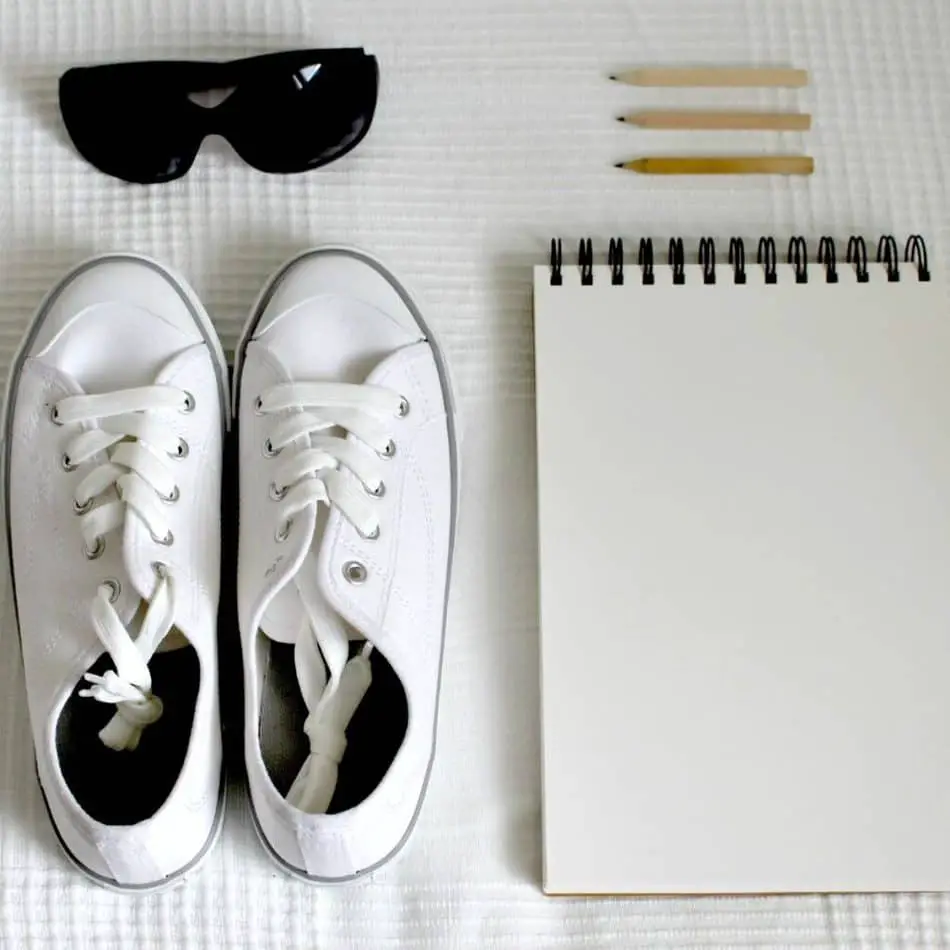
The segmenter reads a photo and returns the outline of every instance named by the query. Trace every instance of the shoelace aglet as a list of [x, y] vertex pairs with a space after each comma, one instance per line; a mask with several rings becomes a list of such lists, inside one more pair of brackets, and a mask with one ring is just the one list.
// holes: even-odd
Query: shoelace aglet
[[91, 698], [104, 703], [135, 702], [144, 701], [147, 697], [145, 693], [129, 684], [124, 684], [114, 671], [109, 670], [103, 675], [88, 673], [84, 674], [83, 679], [93, 685], [80, 691], [79, 696], [86, 698]]

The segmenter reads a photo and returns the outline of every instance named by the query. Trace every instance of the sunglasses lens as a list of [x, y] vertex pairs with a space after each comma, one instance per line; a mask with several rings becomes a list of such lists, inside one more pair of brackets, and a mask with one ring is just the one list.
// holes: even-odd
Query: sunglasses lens
[[73, 68], [60, 79], [60, 105], [65, 125], [74, 145], [83, 157], [101, 171], [130, 182], [157, 183], [180, 177], [191, 167], [201, 138], [189, 120], [186, 100], [165, 88], [145, 71], [133, 75], [129, 66]]
[[227, 132], [233, 146], [245, 161], [262, 171], [276, 173], [300, 172], [328, 163], [348, 152], [359, 143], [369, 129], [376, 105], [378, 76], [375, 58], [362, 54], [318, 59], [313, 62], [274, 63], [268, 69], [238, 85], [231, 104], [242, 120]]

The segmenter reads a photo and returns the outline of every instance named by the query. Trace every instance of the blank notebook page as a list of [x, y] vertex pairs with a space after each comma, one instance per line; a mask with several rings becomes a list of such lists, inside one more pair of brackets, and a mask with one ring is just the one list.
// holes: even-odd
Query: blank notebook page
[[826, 284], [814, 264], [809, 284], [797, 285], [791, 267], [778, 267], [778, 285], [765, 285], [757, 265], [745, 286], [734, 285], [729, 269], [715, 285], [704, 285], [698, 268], [686, 267], [686, 286], [672, 286], [669, 268], [657, 267], [655, 286], [643, 286], [634, 267], [624, 286], [611, 286], [608, 268], [594, 267], [594, 286], [580, 286], [579, 269], [564, 265], [564, 286], [552, 287], [546, 266], [535, 271], [535, 303], [542, 663], [544, 886], [549, 893], [702, 893], [921, 890], [950, 889], [950, 321], [941, 284], [918, 282], [915, 267], [902, 264], [900, 282], [888, 283], [882, 267], [871, 265], [870, 284], [857, 284], [851, 267], [839, 266], [840, 284]]

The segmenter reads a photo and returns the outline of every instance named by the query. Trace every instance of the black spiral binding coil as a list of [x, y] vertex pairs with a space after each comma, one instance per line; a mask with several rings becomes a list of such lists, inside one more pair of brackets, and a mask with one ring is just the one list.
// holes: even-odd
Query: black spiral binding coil
[[838, 277], [836, 263], [836, 251], [834, 239], [828, 236], [823, 236], [820, 240], [817, 258], [819, 264], [825, 264], [826, 283], [832, 284], [838, 282]]
[[892, 235], [882, 235], [879, 241], [877, 251], [877, 262], [882, 264], [886, 267], [887, 273], [888, 282], [896, 282], [900, 280], [898, 250], [896, 241]]
[[638, 254], [638, 265], [641, 269], [641, 280], [644, 285], [651, 285], [655, 284], [653, 243], [651, 238], [640, 238]]
[[562, 243], [560, 239], [551, 238], [550, 247], [550, 271], [551, 269], [550, 284], [553, 286], [561, 286], [563, 282], [562, 266], [563, 264]]
[[761, 237], [758, 244], [757, 255], [757, 263], [764, 268], [764, 282], [767, 284], [773, 284], [777, 283], [777, 261], [775, 241], [772, 237]]
[[847, 262], [854, 265], [857, 283], [865, 283], [869, 281], [867, 250], [866, 243], [863, 237], [859, 236], [853, 236], [849, 238], [846, 255]]
[[803, 237], [797, 236], [790, 238], [787, 255], [787, 263], [794, 266], [796, 283], [808, 283], [807, 258], [807, 245]]
[[593, 256], [592, 241], [589, 237], [581, 240], [579, 244], [578, 259], [581, 275], [581, 284], [584, 286], [589, 286], [593, 284]]
[[[883, 235], [877, 245], [876, 260], [884, 268], [888, 282], [901, 280], [901, 264], [897, 242], [892, 235]], [[931, 281], [925, 241], [918, 233], [908, 237], [904, 250], [904, 263], [914, 266], [919, 282]], [[857, 283], [867, 283], [869, 279], [867, 244], [863, 237], [855, 235], [848, 239], [845, 261], [853, 270]], [[808, 247], [804, 237], [794, 236], [789, 241], [786, 261], [793, 268], [795, 283], [809, 283]], [[763, 236], [758, 242], [756, 258], [766, 284], [777, 284], [779, 279], [775, 239]], [[825, 283], [834, 284], [840, 281], [835, 239], [824, 235], [818, 243], [817, 262], [822, 268]], [[697, 255], [703, 282], [712, 285], [717, 282], [716, 243], [711, 237], [699, 239]], [[637, 259], [640, 283], [652, 286], [656, 282], [653, 239], [640, 238]], [[669, 240], [668, 261], [674, 286], [686, 284], [686, 251], [682, 237]], [[742, 238], [734, 237], [729, 240], [728, 258], [734, 284], [747, 284], [745, 244]], [[625, 279], [623, 238], [612, 238], [609, 244], [607, 259], [611, 285], [623, 285]], [[590, 237], [579, 242], [578, 263], [581, 284], [588, 287], [594, 283], [594, 247]], [[561, 239], [552, 239], [550, 246], [550, 283], [554, 286], [563, 286], [564, 272]]]
[[714, 284], [716, 281], [716, 266], [715, 243], [712, 238], [705, 237], [700, 240], [698, 256], [700, 266], [702, 267], [704, 284]]
[[671, 238], [669, 242], [668, 259], [668, 264], [672, 270], [673, 285], [683, 285], [685, 282], [685, 257], [684, 244], [682, 238]]
[[744, 242], [742, 238], [736, 237], [730, 238], [728, 262], [734, 268], [734, 284], [746, 284], [745, 255]]
[[611, 285], [624, 285], [623, 241], [622, 238], [611, 238], [609, 243], [608, 260], [608, 264], [611, 269]]
[[928, 267], [928, 263], [926, 245], [922, 237], [918, 234], [914, 234], [909, 237], [905, 246], [905, 262], [914, 263], [917, 265], [918, 273], [918, 279], [923, 282], [928, 282], [931, 278]]

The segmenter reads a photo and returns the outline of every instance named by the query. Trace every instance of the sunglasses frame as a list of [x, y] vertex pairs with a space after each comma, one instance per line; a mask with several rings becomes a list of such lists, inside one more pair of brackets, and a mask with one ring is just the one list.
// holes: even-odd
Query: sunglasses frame
[[[362, 142], [372, 126], [378, 102], [379, 82], [379, 66], [375, 56], [358, 47], [290, 50], [225, 61], [156, 60], [118, 62], [69, 68], [59, 79], [59, 102], [62, 119], [73, 145], [83, 158], [103, 173], [136, 184], [160, 184], [176, 180], [190, 172], [206, 137], [217, 134], [225, 138], [245, 163], [265, 174], [296, 174], [317, 169], [342, 158]], [[197, 93], [220, 89], [236, 90], [260, 78], [268, 78], [278, 71], [294, 73], [310, 65], [349, 61], [372, 66], [373, 94], [365, 114], [365, 123], [358, 135], [331, 156], [300, 168], [273, 170], [258, 167], [243, 156], [228, 134], [241, 113], [230, 94], [215, 106], [203, 107], [190, 98]], [[199, 131], [190, 156], [182, 160], [173, 174], [159, 178], [131, 178], [106, 168], [87, 153], [80, 143], [83, 138], [72, 105], [91, 74], [116, 83], [142, 82], [145, 76], [151, 84], [167, 89], [168, 98], [182, 97], [183, 116], [193, 119]]]

